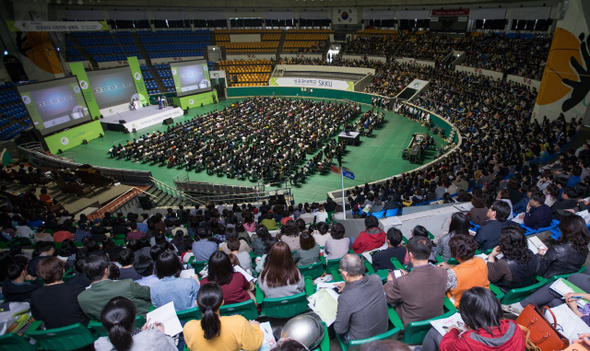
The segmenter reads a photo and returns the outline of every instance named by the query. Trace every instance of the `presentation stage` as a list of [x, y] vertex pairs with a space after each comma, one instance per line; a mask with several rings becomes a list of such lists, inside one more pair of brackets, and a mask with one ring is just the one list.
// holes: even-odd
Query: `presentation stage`
[[66, 78], [17, 86], [18, 90], [36, 129], [43, 135], [49, 134], [87, 122], [91, 121], [91, 117], [76, 77]]
[[199, 60], [197, 61], [193, 61], [178, 63], [170, 63], [171, 70], [176, 92], [178, 97], [204, 92], [212, 90], [207, 63], [205, 60]]
[[130, 103], [132, 97], [136, 92], [132, 74], [130, 68], [128, 66], [112, 69], [98, 70], [87, 72], [88, 79], [99, 108], [104, 109], [118, 105]]

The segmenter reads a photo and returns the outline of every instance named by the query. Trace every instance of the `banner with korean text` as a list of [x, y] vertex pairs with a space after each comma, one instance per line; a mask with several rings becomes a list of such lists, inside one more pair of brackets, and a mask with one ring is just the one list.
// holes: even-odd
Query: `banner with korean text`
[[353, 91], [354, 89], [354, 82], [348, 81], [339, 80], [321, 79], [305, 78], [289, 77], [281, 77], [277, 78], [270, 78], [269, 85], [272, 86], [297, 87], [331, 89]]

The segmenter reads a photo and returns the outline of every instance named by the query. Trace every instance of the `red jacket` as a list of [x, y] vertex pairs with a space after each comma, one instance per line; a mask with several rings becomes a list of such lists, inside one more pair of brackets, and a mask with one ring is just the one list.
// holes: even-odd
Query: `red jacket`
[[452, 329], [441, 339], [440, 348], [441, 351], [509, 351], [521, 351], [526, 349], [525, 344], [525, 338], [524, 334], [520, 328], [513, 320], [501, 319], [500, 330], [493, 328], [493, 335], [490, 335], [488, 331], [484, 329], [472, 330], [467, 331], [460, 334], [457, 329]]
[[370, 228], [372, 229], [367, 229], [359, 234], [359, 235], [354, 241], [352, 247], [353, 251], [358, 254], [378, 248], [385, 244], [386, 234], [382, 229], [378, 228]]

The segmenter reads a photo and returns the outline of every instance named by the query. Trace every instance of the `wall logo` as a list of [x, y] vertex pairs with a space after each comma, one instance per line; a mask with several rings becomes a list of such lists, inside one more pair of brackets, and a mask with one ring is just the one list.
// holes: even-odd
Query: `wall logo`
[[140, 79], [141, 81], [141, 74], [138, 72], [137, 71], [134, 75], [134, 78], [139, 81]]
[[89, 87], [88, 83], [87, 82], [82, 80], [81, 82], [80, 80], [80, 87], [84, 90], [88, 89]]
[[417, 82], [415, 83], [414, 83], [413, 87], [416, 88], [420, 87], [422, 83], [421, 82]]
[[29, 96], [23, 96], [23, 98], [22, 99], [25, 104], [30, 104], [31, 102], [31, 100]]
[[177, 75], [177, 70], [176, 69], [172, 69], [171, 71], [173, 75]]
[[189, 100], [189, 105], [193, 105], [194, 104], [194, 100], [192, 99]]
[[61, 140], [60, 139], [62, 145], [68, 145], [69, 143], [69, 139], [66, 137], [62, 137]]
[[74, 89], [74, 90], [76, 93], [80, 93], [80, 87], [79, 86], [75, 86]]

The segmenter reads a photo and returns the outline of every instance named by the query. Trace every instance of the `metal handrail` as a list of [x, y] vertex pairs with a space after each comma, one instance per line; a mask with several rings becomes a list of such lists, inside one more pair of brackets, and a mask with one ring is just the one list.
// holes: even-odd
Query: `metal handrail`
[[[58, 169], [63, 168], [69, 168], [74, 169], [83, 165], [65, 158], [48, 153], [43, 150], [40, 143], [34, 143], [26, 143], [18, 146], [20, 153], [24, 156], [29, 159], [30, 162], [36, 165], [49, 167]], [[143, 185], [150, 184], [151, 171], [145, 171], [122, 169], [117, 169], [105, 167], [94, 167], [99, 170], [100, 170], [103, 175], [111, 177], [122, 183], [131, 184], [138, 184]]]
[[206, 202], [203, 201], [188, 194], [181, 190], [172, 187], [167, 184], [156, 179], [150, 176], [152, 182], [155, 187], [172, 196], [179, 197], [184, 201], [195, 203], [202, 205], [206, 205]]
[[105, 212], [113, 212], [122, 207], [129, 202], [141, 194], [145, 192], [144, 190], [134, 187], [117, 197], [104, 206], [89, 215], [88, 214], [88, 219], [92, 219], [99, 218], [103, 216]]

